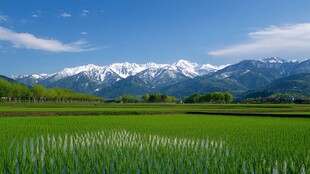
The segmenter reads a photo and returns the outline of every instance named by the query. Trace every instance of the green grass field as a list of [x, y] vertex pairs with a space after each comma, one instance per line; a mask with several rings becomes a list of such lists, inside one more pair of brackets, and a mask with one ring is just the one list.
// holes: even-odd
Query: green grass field
[[[293, 118], [238, 116], [232, 116], [176, 114], [162, 114], [158, 115], [77, 116], [21, 117], [0, 117], [0, 173], [129, 173], [253, 173], [310, 173], [310, 118]], [[155, 110], [197, 110], [201, 111], [210, 110], [220, 111], [225, 110], [249, 110], [257, 112], [270, 110], [281, 113], [286, 112], [293, 113], [302, 111], [304, 114], [309, 109], [309, 105], [166, 105], [162, 104], [148, 105], [138, 104], [122, 105], [80, 104], [76, 106], [72, 104], [60, 107], [56, 104], [50, 107], [46, 104], [38, 104], [33, 106], [25, 104], [0, 105], [0, 111], [34, 111], [43, 111], [60, 110], [65, 111], [69, 109], [81, 111], [86, 110], [147, 110], [151, 108]]]

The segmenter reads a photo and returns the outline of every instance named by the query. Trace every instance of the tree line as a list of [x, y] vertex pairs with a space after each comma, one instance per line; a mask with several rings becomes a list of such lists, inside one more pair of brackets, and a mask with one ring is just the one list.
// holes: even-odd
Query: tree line
[[[194, 94], [190, 96], [182, 98], [182, 102], [187, 103], [231, 103], [233, 99], [233, 95], [228, 92], [223, 92], [225, 93], [219, 92], [216, 92], [212, 93], [207, 93], [203, 95], [201, 94]], [[127, 95], [121, 96], [116, 99], [117, 102], [128, 103], [137, 103], [141, 102], [148, 103], [174, 103], [179, 101], [175, 98], [175, 97], [163, 94], [146, 94], [141, 97], [137, 96]]]
[[[29, 87], [16, 82], [8, 82], [7, 80], [0, 78], [0, 100], [11, 101], [37, 102], [74, 102], [97, 101], [103, 101], [103, 98], [85, 94], [77, 93], [71, 90], [67, 89], [62, 89], [58, 87], [50, 89], [48, 89], [40, 85], [34, 85], [33, 87]], [[207, 93], [203, 95], [199, 94], [194, 94], [190, 96], [182, 98], [182, 102], [187, 103], [230, 103], [233, 98], [232, 94], [225, 92], [215, 92], [213, 93]], [[174, 103], [179, 101], [175, 97], [164, 94], [146, 94], [140, 97], [136, 96], [126, 95], [118, 97], [115, 101], [126, 103], [136, 103], [140, 102], [149, 103]]]
[[32, 87], [31, 88], [16, 82], [8, 82], [7, 80], [0, 78], [0, 94], [1, 100], [12, 101], [18, 101], [39, 102], [43, 102], [47, 101], [54, 102], [70, 102], [77, 101], [81, 102], [88, 101], [102, 101], [105, 99], [98, 97], [97, 97], [90, 95], [77, 93], [71, 90], [67, 89], [62, 89], [57, 87], [52, 89], [48, 89], [40, 85], [36, 85]]
[[198, 93], [187, 97], [183, 97], [182, 100], [185, 103], [228, 103], [232, 102], [233, 98], [233, 95], [228, 92], [223, 92], [225, 93], [219, 92], [215, 92], [211, 93], [207, 93], [203, 95]]
[[172, 103], [177, 101], [177, 99], [175, 97], [166, 95], [167, 94], [146, 94], [141, 97], [141, 98], [143, 102], [150, 103]]
[[137, 103], [141, 102], [146, 103], [172, 103], [177, 101], [177, 99], [175, 97], [166, 95], [164, 94], [146, 94], [141, 97], [137, 96], [127, 95], [121, 96], [116, 99], [116, 101], [124, 103]]

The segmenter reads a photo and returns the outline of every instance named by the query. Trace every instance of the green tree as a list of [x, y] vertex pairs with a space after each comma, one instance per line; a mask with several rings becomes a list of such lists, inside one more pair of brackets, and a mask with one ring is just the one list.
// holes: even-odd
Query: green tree
[[224, 97], [225, 103], [230, 103], [233, 99], [233, 95], [228, 92], [224, 92]]
[[143, 102], [149, 102], [150, 95], [148, 94], [144, 94], [141, 98]]
[[11, 83], [10, 87], [11, 89], [9, 96], [13, 99], [16, 100], [20, 100], [22, 96], [22, 92], [23, 92], [22, 90], [22, 86], [20, 84], [16, 83]]
[[10, 97], [8, 96], [11, 90], [10, 89], [10, 83], [4, 79], [0, 78], [0, 97], [6, 98], [4, 97]]
[[202, 95], [197, 93], [195, 94], [194, 94], [190, 96], [187, 98], [186, 99], [184, 102], [187, 103], [200, 103], [202, 100]]
[[203, 102], [207, 102], [207, 103], [211, 102], [212, 98], [212, 94], [210, 93], [206, 93], [203, 97]]
[[212, 94], [212, 102], [219, 103], [223, 101], [224, 101], [224, 97], [223, 93], [219, 92], [215, 92], [213, 93]]
[[43, 102], [45, 91], [47, 89], [40, 85], [36, 85], [34, 86], [33, 86], [31, 90], [33, 94], [34, 99], [36, 100], [38, 99], [42, 102]]
[[139, 102], [139, 99], [137, 97], [129, 95], [123, 95], [125, 96], [121, 96], [117, 98], [117, 101], [120, 101], [124, 103], [135, 103]]
[[151, 103], [155, 103], [159, 102], [159, 95], [157, 94], [150, 94], [149, 97], [149, 102]]

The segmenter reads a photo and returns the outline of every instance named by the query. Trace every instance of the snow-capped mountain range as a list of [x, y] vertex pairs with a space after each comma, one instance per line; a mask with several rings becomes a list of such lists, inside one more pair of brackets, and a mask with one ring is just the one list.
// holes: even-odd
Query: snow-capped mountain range
[[244, 60], [236, 64], [229, 66], [223, 70], [218, 71], [212, 75], [215, 76], [213, 77], [220, 79], [232, 78], [236, 76], [244, 76], [244, 75], [252, 73], [258, 75], [263, 75], [269, 78], [275, 78], [287, 76], [289, 75], [299, 73], [295, 71], [297, 71], [301, 68], [306, 68], [306, 72], [308, 67], [307, 64], [308, 60], [299, 61], [295, 60], [287, 60], [277, 57], [270, 57], [266, 58], [257, 60]]
[[[111, 78], [115, 78], [115, 82], [116, 81], [127, 78], [127, 77], [137, 75], [142, 78], [145, 78], [145, 80], [149, 81], [153, 80], [162, 75], [166, 74], [170, 77], [174, 78], [180, 75], [190, 78], [193, 78], [197, 76], [205, 75], [209, 73], [214, 72], [229, 65], [215, 66], [208, 64], [198, 65], [197, 63], [193, 63], [182, 59], [172, 64], [157, 64], [152, 62], [144, 64], [128, 63], [129, 62], [121, 63], [116, 63], [106, 66], [99, 66], [91, 64], [87, 65], [70, 68], [66, 68], [59, 72], [51, 74], [38, 74], [14, 76], [12, 78], [18, 81], [22, 81], [26, 80], [31, 81], [34, 83], [38, 83], [41, 81], [48, 80], [51, 82], [55, 82], [62, 79], [82, 74], [88, 77], [91, 81], [99, 83], [107, 83]], [[27, 85], [32, 85], [31, 83]]]
[[171, 64], [164, 64], [148, 63], [144, 64], [128, 63], [116, 63], [106, 66], [87, 65], [71, 68], [66, 68], [59, 72], [51, 74], [43, 74], [23, 75], [12, 78], [21, 83], [31, 86], [35, 84], [39, 84], [49, 88], [58, 87], [70, 89], [79, 92], [92, 94], [103, 97], [112, 98], [127, 94], [136, 95], [142, 95], [146, 93], [163, 93], [179, 97], [190, 95], [194, 93], [202, 93], [218, 91], [228, 91], [234, 94], [240, 94], [249, 90], [261, 89], [275, 81], [295, 74], [310, 73], [310, 59], [302, 61], [290, 60], [286, 60], [276, 57], [270, 57], [265, 59], [253, 60], [244, 60], [235, 64], [229, 65], [215, 66], [208, 64], [204, 64], [200, 65], [183, 59]]

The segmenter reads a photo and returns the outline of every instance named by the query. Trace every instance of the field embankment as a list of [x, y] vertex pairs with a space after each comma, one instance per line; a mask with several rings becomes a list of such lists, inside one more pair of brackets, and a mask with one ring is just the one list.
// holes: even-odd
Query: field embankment
[[299, 117], [310, 118], [310, 105], [288, 104], [113, 104], [91, 103], [1, 103], [0, 108], [0, 116], [59, 116], [74, 115], [78, 116], [87, 115], [148, 115], [175, 114], [202, 114], [207, 115], [254, 116], [288, 117]]

